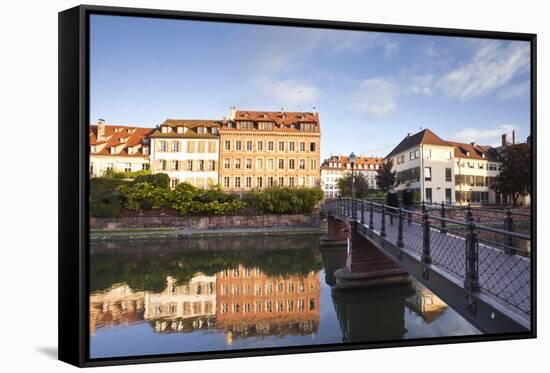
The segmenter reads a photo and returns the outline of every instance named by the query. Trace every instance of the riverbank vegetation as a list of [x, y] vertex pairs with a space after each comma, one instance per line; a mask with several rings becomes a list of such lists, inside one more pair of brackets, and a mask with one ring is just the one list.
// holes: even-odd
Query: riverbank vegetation
[[223, 215], [239, 213], [246, 209], [248, 214], [257, 213], [279, 214], [300, 213], [311, 213], [323, 198], [323, 192], [318, 188], [272, 187], [240, 194], [223, 192], [218, 184], [206, 189], [199, 188], [187, 183], [180, 183], [174, 189], [169, 188], [169, 177], [165, 174], [140, 173], [135, 175], [133, 179], [118, 177], [114, 174], [106, 177], [92, 178], [90, 182], [90, 213], [92, 217], [117, 217], [123, 214], [132, 215], [154, 210], [171, 213], [177, 212], [182, 215]]

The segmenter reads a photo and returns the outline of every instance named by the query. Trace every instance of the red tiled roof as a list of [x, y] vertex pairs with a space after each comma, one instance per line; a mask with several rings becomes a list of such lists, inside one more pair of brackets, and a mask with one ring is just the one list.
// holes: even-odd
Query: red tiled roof
[[490, 146], [486, 145], [481, 145], [462, 143], [448, 141], [448, 143], [454, 146], [454, 157], [459, 158], [463, 158], [484, 160], [495, 161], [499, 161], [499, 157], [498, 153], [496, 149]]
[[[259, 111], [237, 110], [234, 117], [233, 121], [273, 122], [275, 125], [274, 131], [300, 131], [299, 128], [291, 128], [291, 125], [298, 125], [301, 123], [315, 123], [314, 132], [320, 132], [319, 114], [312, 112], [299, 112], [277, 111]], [[222, 128], [224, 130], [235, 130], [235, 128], [228, 127], [228, 121], [224, 121]]]
[[[105, 140], [98, 141], [98, 125], [89, 125], [90, 146], [96, 146], [105, 144], [100, 151], [89, 154], [96, 155], [108, 155], [138, 157], [143, 157], [142, 146], [137, 153], [131, 154], [128, 153], [128, 148], [143, 144], [144, 139], [151, 134], [154, 130], [153, 128], [147, 128], [130, 126], [114, 125], [109, 125], [105, 124]], [[110, 150], [113, 146], [121, 149], [115, 154], [111, 154]], [[121, 142], [121, 139], [128, 139], [124, 142]]]
[[[350, 163], [348, 156], [336, 155], [324, 160], [321, 166], [322, 169], [347, 169], [347, 165]], [[357, 156], [356, 166], [369, 165], [380, 165], [383, 163], [384, 159], [380, 157], [375, 157]], [[329, 163], [337, 163], [340, 165], [337, 167], [331, 167]]]
[[425, 129], [413, 135], [409, 135], [402, 140], [386, 157], [390, 157], [397, 154], [419, 145], [424, 144], [446, 146], [452, 146], [446, 141], [442, 139], [430, 130], [429, 129]]

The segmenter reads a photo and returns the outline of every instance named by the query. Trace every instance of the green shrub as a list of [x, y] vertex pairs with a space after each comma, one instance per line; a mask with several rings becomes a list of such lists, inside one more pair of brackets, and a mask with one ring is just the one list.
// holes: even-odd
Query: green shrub
[[170, 190], [162, 187], [156, 186], [147, 182], [141, 182], [139, 183], [133, 183], [129, 185], [122, 185], [118, 190], [123, 195], [126, 200], [126, 204], [129, 209], [136, 210], [142, 209], [146, 210], [154, 208], [166, 207], [170, 199]]
[[127, 181], [105, 177], [99, 177], [90, 179], [89, 201], [90, 215], [94, 217], [115, 217], [120, 216], [120, 212], [123, 205], [123, 200], [122, 195], [118, 192], [118, 188], [127, 184]]
[[263, 212], [272, 213], [310, 213], [323, 198], [323, 193], [321, 189], [317, 188], [306, 188], [280, 187], [276, 186], [265, 189], [250, 192], [244, 195], [243, 200]]
[[151, 170], [140, 170], [138, 171], [133, 171], [117, 172], [113, 174], [113, 177], [119, 179], [134, 179], [141, 176], [151, 175], [152, 174]]
[[169, 175], [162, 173], [155, 174], [146, 174], [137, 176], [132, 182], [133, 185], [140, 183], [148, 183], [156, 187], [168, 189], [169, 187]]

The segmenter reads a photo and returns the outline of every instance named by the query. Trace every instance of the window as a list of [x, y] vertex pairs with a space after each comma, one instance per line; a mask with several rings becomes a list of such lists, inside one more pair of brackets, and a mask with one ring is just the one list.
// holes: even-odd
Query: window
[[315, 152], [316, 150], [316, 144], [315, 142], [311, 142], [310, 145], [310, 150], [311, 152]]
[[247, 141], [246, 144], [246, 150], [248, 151], [252, 151], [253, 149], [253, 142], [251, 141]]
[[175, 141], [173, 142], [172, 143], [172, 152], [179, 152], [179, 145], [180, 145], [179, 141]]
[[268, 170], [272, 170], [274, 166], [274, 161], [273, 159], [269, 159], [268, 158], [266, 167]]
[[209, 141], [208, 144], [208, 152], [211, 153], [216, 153], [217, 148], [216, 143], [215, 141]]
[[179, 179], [175, 178], [171, 178], [173, 179], [170, 179], [170, 186], [172, 189], [176, 188], [176, 187], [179, 183]]
[[246, 159], [245, 164], [246, 169], [252, 169], [252, 159]]
[[238, 121], [237, 123], [237, 127], [238, 129], [247, 130], [252, 130], [253, 128], [253, 121]]
[[187, 152], [190, 153], [195, 153], [195, 141], [189, 141], [187, 144]]
[[176, 172], [179, 168], [179, 162], [176, 160], [172, 160], [171, 163], [171, 170], [176, 170]]
[[228, 177], [224, 177], [224, 179], [223, 183], [225, 188], [229, 188], [230, 184], [230, 178]]
[[224, 169], [229, 169], [230, 167], [230, 160], [229, 158], [225, 158], [224, 161]]
[[280, 186], [284, 186], [284, 177], [279, 177], [278, 181], [278, 185]]
[[287, 168], [291, 169], [295, 169], [295, 160], [293, 159], [289, 159], [289, 167]]
[[425, 177], [425, 181], [431, 181], [432, 179], [431, 167], [425, 167], [424, 169]]
[[268, 141], [268, 151], [273, 151], [274, 149], [274, 142], [272, 141]]
[[268, 187], [272, 187], [274, 184], [274, 178], [272, 177], [268, 177], [268, 181], [267, 185]]
[[262, 177], [257, 177], [256, 183], [256, 187], [261, 188], [262, 188], [263, 184], [262, 186], [262, 181], [263, 181]]
[[241, 149], [241, 142], [242, 141], [239, 140], [235, 141], [235, 150], [236, 150], [240, 151]]
[[299, 169], [301, 170], [305, 170], [305, 161], [304, 159], [300, 159], [299, 162]]
[[263, 141], [258, 141], [257, 144], [257, 151], [263, 151]]
[[305, 186], [305, 177], [300, 177], [298, 180], [298, 185], [301, 187]]
[[263, 159], [259, 158], [261, 159], [256, 159], [256, 168], [257, 170], [261, 170], [263, 167]]
[[295, 151], [295, 143], [293, 142], [289, 142], [288, 149], [289, 147], [289, 151]]
[[397, 160], [397, 164], [400, 164], [405, 163], [405, 155], [402, 155], [398, 157]]
[[216, 163], [215, 165], [216, 161], [214, 160], [209, 160], [208, 163], [208, 170], [213, 171], [216, 169]]
[[310, 159], [310, 170], [315, 170], [316, 168], [316, 159]]
[[199, 160], [198, 163], [198, 170], [200, 171], [204, 171], [204, 160]]
[[279, 144], [279, 151], [284, 151], [285, 147], [284, 145], [286, 144], [282, 141], [280, 141]]
[[305, 152], [305, 142], [300, 142], [300, 149], [299, 147], [300, 152]]
[[410, 155], [410, 160], [418, 159], [420, 155], [420, 152], [418, 148], [417, 150], [410, 152], [409, 157]]
[[240, 188], [241, 183], [240, 182], [240, 177], [235, 177], [235, 180], [234, 185], [236, 188]]
[[187, 163], [187, 169], [188, 171], [192, 171], [193, 169], [193, 162], [192, 160], [188, 160]]
[[279, 159], [278, 162], [278, 169], [284, 169], [284, 159]]
[[131, 163], [126, 163], [124, 169], [125, 172], [130, 172], [131, 170]]
[[445, 171], [445, 181], [448, 182], [452, 182], [452, 169], [450, 168], [446, 168]]
[[[170, 130], [170, 128], [165, 126], [161, 127], [161, 132], [164, 133], [168, 133]], [[114, 132], [118, 132], [120, 131], [116, 131]]]
[[205, 134], [206, 132], [206, 128], [204, 127], [198, 127], [197, 129], [197, 133], [200, 134]]
[[236, 169], [240, 169], [241, 167], [241, 160], [239, 159], [235, 159], [235, 163], [234, 168]]
[[204, 141], [199, 141], [198, 144], [198, 152], [201, 153], [205, 153], [206, 149], [206, 142]]
[[431, 157], [431, 149], [425, 149], [424, 152], [424, 158], [426, 159], [430, 159]]
[[273, 123], [271, 122], [259, 122], [258, 125], [258, 129], [263, 130], [273, 130]]
[[167, 168], [166, 160], [159, 160], [159, 169], [162, 170], [166, 170]]
[[482, 163], [478, 163], [478, 168], [480, 169], [484, 169], [484, 164]]
[[224, 149], [226, 150], [230, 150], [231, 148], [231, 142], [228, 140], [225, 141]]
[[248, 188], [252, 187], [252, 177], [246, 177], [245, 182], [245, 186]]
[[448, 204], [452, 204], [452, 192], [451, 188], [446, 188], [445, 191], [445, 202]]
[[148, 163], [143, 163], [142, 166], [142, 170], [149, 170], [149, 168], [150, 168]]
[[425, 191], [426, 196], [425, 197], [426, 202], [432, 202], [432, 188], [426, 188]]
[[295, 186], [294, 185], [294, 177], [289, 177], [288, 180], [288, 185], [291, 187]]

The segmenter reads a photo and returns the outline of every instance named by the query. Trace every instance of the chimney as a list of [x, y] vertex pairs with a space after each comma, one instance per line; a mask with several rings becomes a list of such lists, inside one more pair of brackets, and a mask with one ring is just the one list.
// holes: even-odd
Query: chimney
[[412, 134], [411, 133], [407, 133], [407, 137], [410, 137]]
[[515, 128], [512, 132], [512, 144], [515, 145], [516, 143], [516, 133]]
[[504, 148], [507, 144], [507, 134], [502, 134], [502, 144], [501, 144]]
[[231, 120], [235, 120], [236, 114], [236, 108], [237, 107], [234, 106], [230, 107], [230, 118]]
[[98, 118], [97, 133], [97, 141], [104, 141], [106, 140], [105, 127], [105, 120], [100, 118], [99, 120]]
[[470, 145], [475, 147], [476, 146], [476, 142], [471, 142]]

